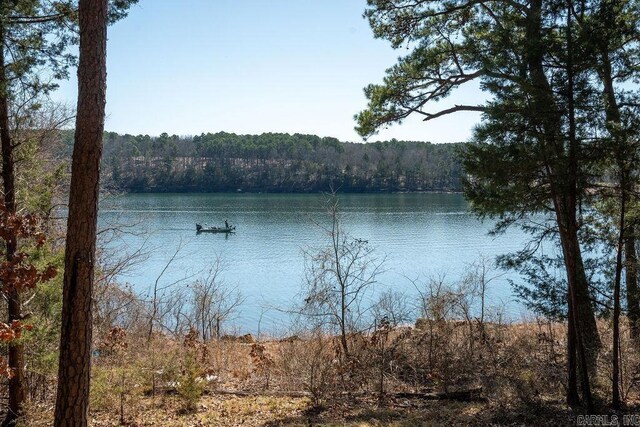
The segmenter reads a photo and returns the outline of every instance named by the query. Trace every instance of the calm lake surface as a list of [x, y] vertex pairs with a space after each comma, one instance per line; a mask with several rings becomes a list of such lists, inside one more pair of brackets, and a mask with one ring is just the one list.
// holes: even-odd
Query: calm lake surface
[[[224, 267], [220, 275], [227, 285], [237, 288], [246, 298], [235, 319], [227, 324], [227, 332], [245, 333], [253, 332], [285, 333], [291, 320], [285, 310], [300, 300], [301, 285], [304, 281], [304, 251], [328, 244], [328, 238], [316, 224], [331, 224], [324, 206], [326, 196], [318, 194], [134, 194], [108, 198], [102, 201], [99, 222], [103, 228], [116, 224], [137, 224], [107, 245], [118, 255], [134, 252], [142, 247], [148, 253], [147, 257], [116, 278], [129, 284], [142, 295], [146, 295], [179, 247], [180, 251], [159, 280], [161, 287], [188, 278], [168, 290], [186, 286], [198, 278], [203, 278], [217, 256], [221, 258]], [[418, 294], [412, 280], [425, 284], [428, 278], [444, 274], [449, 282], [453, 282], [464, 274], [465, 269], [481, 255], [491, 257], [521, 248], [527, 237], [516, 229], [496, 238], [487, 234], [493, 223], [480, 221], [470, 212], [464, 196], [457, 194], [358, 194], [339, 196], [344, 228], [353, 237], [368, 240], [379, 258], [385, 258], [385, 272], [378, 277], [375, 293], [391, 288], [405, 292], [415, 301]], [[492, 303], [505, 305], [509, 314], [517, 316], [525, 310], [513, 300], [507, 278], [518, 279], [512, 273], [492, 281], [489, 296]], [[237, 226], [236, 234], [195, 234], [195, 223], [222, 225], [225, 219]]]

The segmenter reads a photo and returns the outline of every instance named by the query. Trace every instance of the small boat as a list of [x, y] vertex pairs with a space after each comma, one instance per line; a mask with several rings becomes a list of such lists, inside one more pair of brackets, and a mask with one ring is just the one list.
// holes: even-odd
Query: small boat
[[233, 225], [231, 225], [227, 227], [218, 227], [212, 226], [210, 227], [205, 224], [204, 228], [201, 224], [196, 224], [196, 232], [199, 233], [207, 232], [210, 233], [231, 233], [235, 232], [236, 227]]

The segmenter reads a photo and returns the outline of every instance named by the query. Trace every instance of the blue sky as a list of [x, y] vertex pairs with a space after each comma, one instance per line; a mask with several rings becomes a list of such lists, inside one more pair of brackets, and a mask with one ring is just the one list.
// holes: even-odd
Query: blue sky
[[[156, 135], [163, 133], [186, 135], [223, 131], [247, 134], [270, 132], [305, 133], [336, 137], [345, 141], [362, 141], [354, 130], [353, 115], [367, 106], [362, 87], [382, 80], [385, 69], [393, 65], [404, 50], [394, 51], [386, 41], [374, 39], [367, 21], [361, 17], [367, 2], [363, 0], [140, 0], [127, 18], [109, 28], [108, 57], [107, 130], [123, 133]], [[479, 117], [476, 113], [465, 113], [426, 123], [416, 118], [382, 131], [372, 141], [394, 138], [438, 142], [466, 141]], [[76, 81], [63, 82], [54, 97], [75, 106]], [[473, 88], [447, 100], [445, 107], [465, 97], [480, 97], [480, 90]]]

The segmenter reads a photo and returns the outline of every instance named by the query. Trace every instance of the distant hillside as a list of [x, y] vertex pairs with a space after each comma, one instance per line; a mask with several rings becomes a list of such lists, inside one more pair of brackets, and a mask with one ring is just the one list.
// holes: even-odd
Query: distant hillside
[[326, 191], [331, 187], [343, 192], [440, 191], [460, 191], [461, 167], [456, 155], [459, 144], [436, 144], [395, 140], [372, 143], [345, 143], [333, 138], [322, 138], [313, 135], [270, 133], [258, 135], [238, 135], [224, 132], [188, 137], [170, 136], [164, 133], [158, 137], [125, 135], [107, 132], [105, 136], [103, 160], [103, 186], [133, 192], [311, 192]]

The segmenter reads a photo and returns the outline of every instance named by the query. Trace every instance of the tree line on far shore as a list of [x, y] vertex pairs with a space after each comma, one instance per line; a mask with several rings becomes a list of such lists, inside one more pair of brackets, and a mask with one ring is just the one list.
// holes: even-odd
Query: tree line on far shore
[[310, 192], [327, 191], [330, 187], [344, 192], [447, 191], [461, 191], [461, 165], [457, 155], [461, 144], [435, 144], [424, 142], [389, 140], [384, 142], [364, 143], [341, 142], [337, 139], [312, 135], [276, 133], [264, 133], [260, 135], [239, 135], [223, 132], [202, 134], [195, 136], [180, 136], [164, 133], [159, 136], [119, 134], [108, 131], [105, 135], [103, 163], [103, 185], [108, 188], [131, 192]]

